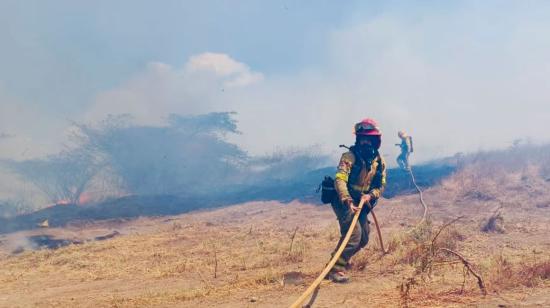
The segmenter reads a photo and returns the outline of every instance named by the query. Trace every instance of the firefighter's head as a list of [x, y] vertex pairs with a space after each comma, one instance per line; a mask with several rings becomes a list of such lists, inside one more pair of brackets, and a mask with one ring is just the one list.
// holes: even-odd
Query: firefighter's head
[[356, 136], [356, 146], [363, 148], [370, 148], [378, 150], [381, 144], [381, 140], [382, 134], [375, 120], [367, 118], [354, 125], [354, 133]]

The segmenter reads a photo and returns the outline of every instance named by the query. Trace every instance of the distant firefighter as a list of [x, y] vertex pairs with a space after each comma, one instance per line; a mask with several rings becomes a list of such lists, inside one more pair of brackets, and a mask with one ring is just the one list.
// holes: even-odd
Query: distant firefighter
[[405, 170], [409, 170], [410, 167], [409, 162], [409, 156], [414, 150], [413, 151], [412, 137], [407, 135], [408, 134], [404, 131], [399, 131], [397, 136], [401, 139], [401, 143], [395, 144], [395, 145], [400, 147], [401, 151], [400, 155], [398, 156], [396, 160], [401, 169]]

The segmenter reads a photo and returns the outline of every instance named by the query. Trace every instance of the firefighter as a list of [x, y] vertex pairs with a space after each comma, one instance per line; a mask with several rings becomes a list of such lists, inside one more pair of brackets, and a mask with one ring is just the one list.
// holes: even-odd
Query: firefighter
[[400, 168], [406, 171], [408, 171], [410, 167], [409, 162], [409, 156], [412, 151], [413, 151], [412, 146], [412, 138], [404, 131], [399, 131], [397, 136], [401, 139], [401, 143], [395, 144], [395, 145], [400, 147], [401, 151], [396, 160]]
[[382, 193], [386, 183], [386, 164], [378, 151], [381, 144], [381, 132], [376, 122], [372, 119], [366, 118], [354, 126], [354, 133], [356, 137], [355, 144], [349, 148], [349, 151], [343, 154], [338, 166], [335, 178], [335, 188], [337, 195], [331, 204], [339, 223], [341, 236], [334, 254], [344, 239], [353, 219], [354, 214], [359, 210], [358, 205], [362, 198], [366, 201], [360, 213], [358, 222], [355, 226], [350, 239], [336, 263], [328, 274], [326, 278], [334, 282], [341, 283], [347, 282], [349, 279], [345, 272], [353, 255], [367, 245], [369, 237], [369, 222], [367, 216], [371, 208], [375, 206]]

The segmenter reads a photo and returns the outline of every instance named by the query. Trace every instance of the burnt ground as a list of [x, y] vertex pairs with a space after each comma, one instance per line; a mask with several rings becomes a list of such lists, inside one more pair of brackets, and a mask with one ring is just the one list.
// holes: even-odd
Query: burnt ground
[[[164, 195], [151, 195], [147, 196], [135, 195], [105, 201], [97, 204], [75, 205], [56, 205], [35, 212], [14, 217], [0, 217], [0, 234], [26, 230], [36, 229], [41, 222], [48, 219], [51, 227], [62, 227], [72, 223], [111, 219], [128, 219], [140, 217], [175, 215], [205, 208], [213, 208], [253, 201], [267, 201], [271, 200], [286, 203], [297, 200], [314, 204], [320, 204], [320, 196], [316, 191], [321, 181], [325, 175], [333, 175], [335, 171], [333, 167], [316, 170], [290, 180], [274, 180], [257, 186], [233, 188], [223, 193], [214, 193], [207, 195], [184, 196]], [[417, 184], [424, 189], [436, 185], [455, 171], [456, 166], [447, 162], [442, 161], [416, 166], [414, 170]], [[407, 172], [397, 169], [388, 169], [388, 185], [384, 193], [386, 198], [415, 193], [416, 191]]]

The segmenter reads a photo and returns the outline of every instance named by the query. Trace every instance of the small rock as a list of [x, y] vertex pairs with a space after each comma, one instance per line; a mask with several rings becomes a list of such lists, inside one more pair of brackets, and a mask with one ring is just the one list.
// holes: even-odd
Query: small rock
[[18, 247], [14, 250], [13, 249], [12, 254], [19, 254], [25, 251], [24, 247], [20, 246]]
[[256, 297], [252, 297], [248, 300], [251, 302], [257, 302], [258, 300], [258, 298]]
[[37, 224], [38, 227], [45, 228], [49, 228], [49, 221], [50, 220], [46, 219], [42, 222]]
[[303, 283], [303, 280], [304, 276], [301, 272], [297, 272], [293, 271], [292, 272], [288, 272], [283, 275], [282, 285], [299, 285]]

